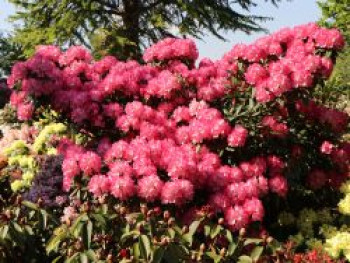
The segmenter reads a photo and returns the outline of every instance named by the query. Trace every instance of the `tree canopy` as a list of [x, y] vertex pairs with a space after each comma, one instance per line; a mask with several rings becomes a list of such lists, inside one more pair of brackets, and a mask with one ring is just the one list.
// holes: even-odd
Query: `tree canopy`
[[328, 0], [326, 1], [319, 1], [318, 3], [320, 7], [322, 12], [322, 16], [321, 23], [327, 26], [336, 27], [341, 30], [345, 37], [348, 43], [350, 43], [350, 4], [349, 0]]
[[345, 37], [347, 44], [343, 51], [339, 56], [337, 60], [337, 63], [332, 76], [328, 83], [328, 88], [329, 92], [324, 92], [323, 96], [327, 96], [327, 100], [331, 100], [335, 101], [339, 105], [346, 108], [349, 113], [350, 111], [350, 45], [350, 7], [349, 0], [329, 0], [325, 1], [319, 1], [318, 3], [321, 9], [322, 13], [322, 17], [319, 24], [330, 27], [335, 27], [339, 29]]
[[[127, 57], [132, 56], [136, 57], [144, 46], [151, 44], [164, 37], [171, 36], [176, 32], [182, 35], [188, 35], [200, 38], [205, 32], [209, 32], [219, 38], [224, 39], [223, 33], [229, 30], [239, 30], [249, 33], [265, 30], [260, 23], [270, 18], [251, 14], [251, 8], [258, 4], [253, 0], [125, 0], [8, 0], [19, 9], [11, 18], [15, 21], [20, 21], [24, 25], [16, 30], [15, 40], [22, 45], [27, 54], [30, 55], [37, 44], [57, 44], [61, 46], [73, 44], [83, 44], [101, 55], [107, 52]], [[280, 0], [266, 0], [276, 5]]]
[[22, 50], [20, 46], [12, 41], [11, 36], [0, 33], [0, 78], [4, 77], [9, 74], [10, 74], [11, 68], [12, 67], [14, 62], [23, 59], [24, 57], [22, 54]]

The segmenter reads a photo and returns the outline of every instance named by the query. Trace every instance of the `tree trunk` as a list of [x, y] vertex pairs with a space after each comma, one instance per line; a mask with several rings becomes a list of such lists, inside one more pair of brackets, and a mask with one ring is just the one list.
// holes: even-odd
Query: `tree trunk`
[[127, 43], [123, 49], [123, 53], [126, 58], [134, 58], [136, 59], [140, 57], [140, 34], [139, 36], [140, 30], [140, 20], [141, 8], [142, 8], [141, 4], [141, 0], [123, 0], [124, 9], [124, 13], [122, 16], [124, 31], [124, 36], [132, 43], [130, 44]]

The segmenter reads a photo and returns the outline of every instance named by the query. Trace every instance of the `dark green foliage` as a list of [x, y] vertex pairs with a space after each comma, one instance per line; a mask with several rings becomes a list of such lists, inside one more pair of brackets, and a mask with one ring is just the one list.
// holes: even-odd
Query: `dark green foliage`
[[[51, 44], [62, 45], [83, 44], [92, 48], [99, 56], [110, 52], [124, 58], [139, 56], [141, 48], [173, 34], [176, 30], [183, 35], [190, 35], [196, 37], [201, 37], [207, 31], [219, 38], [224, 39], [223, 32], [230, 30], [239, 30], [249, 33], [264, 30], [260, 23], [269, 18], [250, 14], [250, 9], [256, 5], [255, 1], [249, 0], [230, 1], [226, 0], [143, 0], [72, 0], [68, 1], [44, 0], [9, 0], [20, 9], [11, 19], [23, 22], [24, 26], [16, 30], [15, 40], [23, 46], [26, 56], [30, 55], [37, 44]], [[275, 4], [281, 0], [269, 0]]]
[[14, 42], [11, 36], [0, 33], [0, 78], [4, 77], [10, 74], [10, 71], [13, 65], [16, 61], [24, 59], [20, 45]]

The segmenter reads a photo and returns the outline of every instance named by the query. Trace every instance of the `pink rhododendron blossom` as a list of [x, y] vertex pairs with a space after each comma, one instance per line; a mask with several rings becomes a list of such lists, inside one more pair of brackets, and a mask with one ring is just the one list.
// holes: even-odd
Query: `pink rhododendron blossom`
[[147, 62], [158, 60], [158, 61], [176, 59], [181, 59], [196, 60], [198, 57], [198, 53], [197, 49], [193, 40], [187, 39], [182, 39], [168, 38], [159, 42], [146, 50], [144, 54], [143, 59]]
[[234, 147], [242, 147], [244, 146], [248, 135], [248, 131], [242, 126], [240, 125], [236, 125], [231, 131], [227, 139], [228, 141], [228, 145]]
[[31, 103], [26, 103], [24, 104], [19, 104], [17, 108], [17, 115], [19, 120], [23, 121], [30, 120], [32, 117], [34, 110], [34, 105]]
[[138, 195], [142, 198], [146, 200], [151, 202], [154, 201], [159, 198], [162, 191], [163, 185], [164, 184], [160, 178], [158, 176], [154, 175], [149, 175], [151, 176], [146, 176], [142, 178], [138, 181]]
[[285, 177], [279, 175], [275, 175], [273, 178], [269, 179], [269, 187], [271, 191], [276, 193], [282, 197], [285, 197], [288, 191], [288, 186], [287, 181]]
[[238, 230], [246, 226], [249, 222], [249, 215], [244, 209], [242, 206], [234, 206], [236, 207], [231, 207], [225, 210], [225, 223], [234, 231]]
[[108, 192], [110, 187], [110, 180], [104, 175], [96, 175], [92, 176], [88, 184], [88, 190], [96, 196], [100, 196]]
[[168, 204], [166, 203], [172, 204], [181, 205], [188, 201], [192, 199], [194, 192], [193, 186], [189, 181], [185, 180], [176, 180], [174, 181], [165, 183], [162, 189], [161, 197], [162, 203]]
[[327, 141], [324, 141], [321, 146], [320, 149], [321, 152], [325, 154], [331, 154], [334, 148], [334, 146], [331, 142]]
[[268, 71], [261, 65], [257, 63], [250, 65], [245, 74], [245, 77], [248, 83], [254, 85], [262, 81], [268, 77]]
[[109, 178], [110, 190], [111, 194], [117, 198], [121, 200], [126, 200], [129, 198], [133, 196], [136, 190], [133, 180], [129, 177], [125, 176], [126, 177], [116, 176], [110, 176]]
[[[201, 204], [224, 216], [226, 225], [235, 231], [255, 221], [262, 221], [264, 216], [262, 198], [272, 192], [284, 197], [288, 194], [287, 170], [293, 169], [308, 151], [308, 144], [299, 141], [299, 126], [316, 124], [323, 130], [334, 134], [334, 139], [347, 129], [349, 115], [338, 110], [326, 107], [311, 99], [307, 101], [298, 99], [318, 83], [328, 78], [333, 70], [333, 60], [325, 54], [340, 50], [345, 42], [338, 30], [321, 28], [314, 23], [281, 30], [247, 45], [237, 44], [221, 58], [217, 60], [204, 59], [197, 63], [198, 51], [193, 40], [167, 38], [146, 49], [143, 56], [143, 63], [134, 60], [122, 61], [110, 56], [95, 62], [89, 51], [82, 47], [72, 47], [65, 51], [53, 46], [39, 46], [34, 55], [26, 61], [16, 63], [7, 81], [12, 91], [9, 103], [16, 111], [19, 120], [24, 121], [39, 117], [40, 109], [36, 105], [48, 106], [84, 134], [94, 135], [84, 148], [63, 137], [56, 149], [65, 158], [62, 165], [64, 190], [69, 191], [76, 180], [88, 181], [88, 190], [95, 196], [110, 195], [123, 202], [135, 197], [150, 202], [175, 205], [180, 208], [192, 207], [185, 217], [194, 219], [196, 208], [194, 203], [200, 194]], [[324, 171], [310, 165], [310, 172], [305, 180], [310, 189], [319, 189], [328, 183], [332, 187], [338, 187], [347, 177], [350, 163], [350, 146], [327, 141], [315, 134], [319, 157], [328, 159], [334, 167], [334, 171]]]
[[262, 221], [264, 214], [264, 210], [262, 202], [259, 199], [255, 198], [251, 198], [253, 199], [249, 199], [243, 204], [243, 208], [251, 217], [252, 221]]
[[101, 168], [101, 159], [99, 155], [93, 152], [86, 152], [86, 153], [82, 155], [80, 160], [79, 161], [79, 165], [81, 169], [84, 173], [86, 175], [91, 175], [95, 173], [99, 173]]

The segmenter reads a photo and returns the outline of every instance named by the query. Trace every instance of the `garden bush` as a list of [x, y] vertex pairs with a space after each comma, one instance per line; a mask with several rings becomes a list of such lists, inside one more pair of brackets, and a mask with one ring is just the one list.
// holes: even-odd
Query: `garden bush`
[[[349, 117], [346, 113], [326, 106], [318, 99], [326, 80], [330, 77], [337, 54], [344, 47], [344, 39], [337, 29], [325, 29], [312, 23], [292, 28], [286, 28], [248, 45], [238, 44], [216, 62], [206, 58], [197, 61], [199, 54], [193, 41], [189, 39], [165, 39], [145, 50], [142, 61], [121, 61], [110, 55], [96, 62], [85, 48], [74, 46], [62, 51], [56, 46], [40, 46], [33, 57], [14, 65], [7, 82], [11, 89], [10, 106], [2, 111], [15, 111], [18, 120], [29, 125], [15, 128], [13, 140], [6, 136], [2, 139], [3, 151], [3, 217], [0, 227], [0, 250], [4, 258], [23, 259], [27, 252], [29, 239], [39, 244], [31, 259], [61, 262], [193, 262], [329, 262], [350, 259], [347, 225], [350, 208], [348, 187], [350, 147], [343, 136], [347, 131]], [[25, 139], [19, 140], [20, 129], [31, 129]]]

